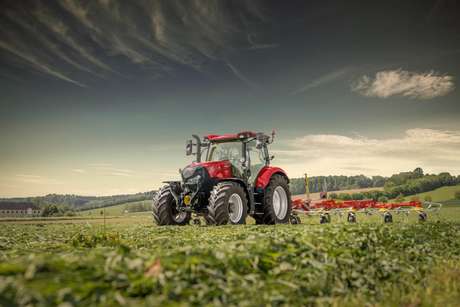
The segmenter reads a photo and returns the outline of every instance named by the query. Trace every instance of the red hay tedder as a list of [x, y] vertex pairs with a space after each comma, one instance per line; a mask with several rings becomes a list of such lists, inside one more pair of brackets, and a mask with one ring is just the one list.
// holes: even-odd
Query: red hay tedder
[[[418, 214], [419, 221], [427, 221], [427, 211], [438, 212], [442, 206], [441, 204], [428, 202], [413, 201], [394, 203], [388, 203], [378, 202], [372, 199], [364, 200], [356, 200], [338, 201], [331, 199], [310, 200], [307, 195], [307, 200], [299, 199], [292, 200], [292, 209], [291, 224], [300, 223], [300, 219], [296, 214], [304, 214], [309, 216], [320, 215], [320, 223], [329, 223], [331, 220], [331, 215], [334, 214], [341, 216], [347, 213], [347, 221], [352, 223], [357, 222], [357, 214], [361, 213], [366, 215], [381, 214], [385, 223], [390, 223], [394, 220], [392, 213], [403, 214], [408, 215], [413, 212]], [[322, 194], [325, 196], [328, 194]]]
[[[270, 164], [274, 157], [269, 154], [268, 145], [273, 143], [275, 132], [270, 135], [248, 131], [234, 134], [210, 135], [201, 138], [193, 134], [193, 140], [186, 141], [186, 155], [196, 155], [195, 161], [179, 171], [182, 181], [166, 181], [166, 185], [155, 196], [153, 204], [153, 219], [159, 225], [188, 225], [193, 214], [198, 217], [202, 216], [208, 225], [244, 224], [248, 215], [252, 216], [258, 224], [301, 223], [298, 214], [319, 215], [321, 224], [331, 222], [331, 214], [341, 214], [348, 212], [348, 222], [356, 222], [357, 213], [371, 214], [375, 212], [382, 212], [385, 222], [392, 222], [391, 212], [408, 212], [415, 211], [419, 213], [419, 219], [423, 221], [427, 219], [426, 210], [439, 210], [440, 204], [423, 204], [419, 202], [392, 203], [386, 204], [371, 200], [347, 201], [326, 200], [327, 192], [321, 193], [321, 200], [311, 201], [307, 195], [306, 200], [291, 200], [288, 176], [284, 170]], [[193, 222], [200, 223], [197, 217]], [[308, 180], [306, 186], [308, 192]]]

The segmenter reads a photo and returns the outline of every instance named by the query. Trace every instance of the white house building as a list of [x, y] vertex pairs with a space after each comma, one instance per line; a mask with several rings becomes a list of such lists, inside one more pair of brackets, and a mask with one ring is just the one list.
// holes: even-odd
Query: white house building
[[38, 206], [32, 203], [28, 202], [0, 202], [0, 217], [31, 217], [40, 216], [41, 211]]

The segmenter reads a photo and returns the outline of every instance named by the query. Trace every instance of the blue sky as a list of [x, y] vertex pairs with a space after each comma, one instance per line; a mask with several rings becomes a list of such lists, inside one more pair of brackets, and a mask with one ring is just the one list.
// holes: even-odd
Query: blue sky
[[24, 196], [63, 193], [98, 195], [138, 192], [158, 188], [162, 180], [177, 177], [177, 169], [191, 161], [184, 154], [184, 141], [191, 134], [225, 133], [243, 130], [277, 131], [277, 140], [273, 146], [274, 162], [287, 170], [290, 176], [342, 174], [388, 175], [420, 166], [429, 172], [449, 171], [460, 175], [460, 96], [457, 88], [460, 69], [459, 5], [454, 1], [410, 1], [360, 2], [322, 1], [307, 3], [303, 1], [171, 1], [145, 0], [139, 1], [103, 0], [84, 3], [72, 0], [56, 1], [8, 1], [1, 4], [0, 53], [0, 107], [0, 196]]

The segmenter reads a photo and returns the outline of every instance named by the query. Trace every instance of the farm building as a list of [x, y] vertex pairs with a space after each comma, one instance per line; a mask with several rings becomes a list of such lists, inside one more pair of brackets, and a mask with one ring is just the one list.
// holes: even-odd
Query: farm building
[[27, 202], [0, 202], [0, 217], [29, 217], [40, 216], [41, 211], [38, 206], [34, 205], [33, 203]]

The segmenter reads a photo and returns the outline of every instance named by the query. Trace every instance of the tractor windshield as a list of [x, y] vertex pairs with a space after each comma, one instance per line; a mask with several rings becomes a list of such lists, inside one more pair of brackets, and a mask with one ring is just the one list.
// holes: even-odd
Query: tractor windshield
[[211, 143], [208, 149], [207, 161], [216, 161], [229, 160], [233, 165], [237, 165], [242, 157], [242, 143], [239, 141], [233, 141], [235, 142], [215, 143]]

